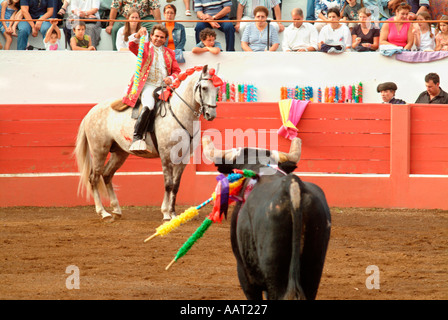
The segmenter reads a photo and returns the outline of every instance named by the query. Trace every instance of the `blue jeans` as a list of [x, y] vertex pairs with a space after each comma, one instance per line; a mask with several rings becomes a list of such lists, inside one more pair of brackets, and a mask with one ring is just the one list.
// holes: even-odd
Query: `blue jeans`
[[[18, 25], [18, 33], [17, 46], [17, 50], [25, 50], [27, 46], [29, 37], [32, 32], [32, 29], [29, 23], [25, 21], [21, 21]], [[42, 36], [44, 40], [47, 30], [51, 27], [51, 23], [47, 21], [44, 21], [41, 26], [40, 31], [42, 35]]]
[[[232, 22], [224, 22], [220, 23], [220, 28], [217, 29], [221, 31], [225, 34], [226, 44], [226, 51], [235, 51], [235, 45], [234, 47], [235, 39], [235, 30]], [[200, 42], [201, 41], [199, 37], [200, 32], [204, 29], [206, 28], [210, 28], [214, 30], [209, 23], [203, 22], [199, 22], [196, 24], [195, 31], [195, 36], [196, 44]], [[228, 19], [227, 17], [226, 20]]]

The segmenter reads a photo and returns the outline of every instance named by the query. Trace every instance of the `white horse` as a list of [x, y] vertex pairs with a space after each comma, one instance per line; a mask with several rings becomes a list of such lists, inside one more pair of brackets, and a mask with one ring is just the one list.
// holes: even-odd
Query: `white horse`
[[[136, 120], [132, 118], [132, 108], [126, 108], [122, 110], [114, 110], [111, 106], [114, 102], [108, 101], [94, 106], [83, 119], [80, 125], [77, 137], [75, 151], [80, 177], [78, 194], [85, 192], [88, 199], [92, 193], [95, 203], [96, 211], [104, 221], [112, 221], [121, 217], [122, 212], [112, 184], [112, 179], [115, 173], [123, 164], [131, 153], [129, 149], [131, 144]], [[188, 153], [180, 156], [190, 158], [193, 152], [192, 138], [201, 132], [193, 132], [193, 124], [202, 114], [206, 120], [211, 121], [216, 117], [216, 103], [217, 89], [211, 80], [213, 72], [209, 72], [207, 66], [203, 66], [202, 71], [194, 73], [176, 89], [169, 102], [163, 102], [154, 122], [154, 127], [156, 142], [156, 147], [150, 135], [146, 135], [146, 144], [151, 153], [135, 155], [147, 158], [161, 158], [164, 176], [165, 192], [161, 209], [164, 220], [168, 220], [175, 216], [175, 202], [182, 174], [186, 164], [178, 159], [172, 159], [171, 152], [174, 146], [179, 149], [179, 143], [187, 144]], [[173, 130], [182, 130], [188, 138], [181, 141], [169, 139]], [[111, 214], [105, 210], [101, 200], [101, 195], [108, 195], [113, 210]], [[110, 158], [106, 164], [106, 159], [110, 152]]]

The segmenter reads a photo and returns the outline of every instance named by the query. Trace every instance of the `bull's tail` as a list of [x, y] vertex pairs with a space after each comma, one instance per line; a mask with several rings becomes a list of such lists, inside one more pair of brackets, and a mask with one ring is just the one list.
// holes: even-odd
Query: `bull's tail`
[[301, 198], [300, 179], [297, 177], [292, 175], [291, 177], [289, 190], [290, 194], [291, 204], [292, 234], [292, 249], [288, 280], [288, 284], [284, 299], [291, 300], [306, 299], [306, 298], [300, 283], [300, 259], [302, 235], [302, 219]]

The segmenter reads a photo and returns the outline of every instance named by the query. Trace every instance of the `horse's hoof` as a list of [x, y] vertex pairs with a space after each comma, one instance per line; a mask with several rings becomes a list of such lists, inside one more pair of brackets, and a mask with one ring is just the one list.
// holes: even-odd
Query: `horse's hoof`
[[121, 214], [113, 214], [113, 218], [115, 222], [115, 220], [119, 220], [123, 217], [122, 216]]

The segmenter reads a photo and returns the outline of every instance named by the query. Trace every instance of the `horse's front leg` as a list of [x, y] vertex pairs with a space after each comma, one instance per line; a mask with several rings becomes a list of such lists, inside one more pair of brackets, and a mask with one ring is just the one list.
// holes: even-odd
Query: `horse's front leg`
[[163, 168], [164, 173], [165, 185], [165, 191], [164, 198], [161, 209], [163, 214], [163, 220], [170, 220], [176, 216], [175, 207], [176, 201], [176, 197], [179, 189], [181, 177], [186, 165], [182, 164], [175, 165], [170, 163], [170, 164]]

